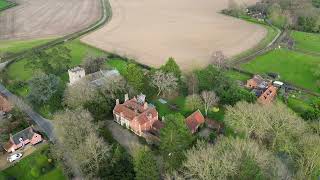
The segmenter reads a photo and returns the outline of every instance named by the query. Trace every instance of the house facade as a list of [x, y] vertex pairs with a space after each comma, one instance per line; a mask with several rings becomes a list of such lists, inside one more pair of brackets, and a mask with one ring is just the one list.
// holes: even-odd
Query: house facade
[[12, 110], [12, 106], [11, 104], [5, 96], [0, 93], [0, 112], [4, 112], [6, 113], [11, 111]]
[[35, 132], [34, 131], [32, 127], [29, 127], [15, 134], [14, 135], [10, 134], [10, 138], [8, 142], [3, 146], [6, 151], [11, 153], [22, 147], [23, 147], [28, 144], [34, 145], [39, 143], [43, 140], [41, 135]]
[[144, 132], [147, 132], [153, 129], [153, 125], [155, 122], [159, 121], [158, 117], [158, 113], [156, 109], [153, 105], [148, 104], [145, 100], [145, 95], [140, 94], [137, 98], [135, 97], [131, 99], [130, 100], [127, 94], [125, 96], [125, 100], [123, 104], [120, 104], [118, 98], [116, 101], [116, 105], [113, 111], [114, 119], [114, 121], [130, 130], [139, 136], [142, 136]]

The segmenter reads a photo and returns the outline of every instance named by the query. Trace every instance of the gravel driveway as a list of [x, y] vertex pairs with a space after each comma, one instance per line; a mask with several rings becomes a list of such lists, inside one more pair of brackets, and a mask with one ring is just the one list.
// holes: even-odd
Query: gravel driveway
[[131, 130], [126, 129], [112, 120], [107, 120], [107, 126], [108, 128], [111, 132], [115, 140], [120, 144], [132, 155], [135, 149], [143, 146], [139, 141], [139, 139], [137, 135], [136, 135], [129, 131]]

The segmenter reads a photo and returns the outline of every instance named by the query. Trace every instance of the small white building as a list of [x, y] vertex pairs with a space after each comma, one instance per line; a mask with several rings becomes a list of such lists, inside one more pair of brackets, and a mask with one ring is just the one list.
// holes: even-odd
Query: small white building
[[68, 84], [72, 85], [74, 84], [86, 76], [85, 71], [83, 68], [79, 67], [76, 67], [68, 70], [69, 78], [70, 83]]
[[274, 80], [273, 85], [277, 87], [281, 87], [285, 84], [283, 82], [279, 81], [275, 81]]

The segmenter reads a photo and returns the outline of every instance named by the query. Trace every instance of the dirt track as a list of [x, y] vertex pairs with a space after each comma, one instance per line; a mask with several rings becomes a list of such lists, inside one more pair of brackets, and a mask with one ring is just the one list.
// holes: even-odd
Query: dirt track
[[80, 30], [92, 24], [99, 19], [101, 13], [100, 0], [14, 0], [20, 5], [5, 11], [0, 14], [0, 40], [4, 40], [27, 39], [53, 37], [64, 35]]
[[[174, 57], [184, 70], [188, 70], [198, 67], [202, 67], [210, 63], [210, 57], [213, 51], [221, 50], [228, 56], [236, 55], [256, 45], [267, 33], [265, 29], [257, 25], [248, 23], [231, 17], [228, 17], [218, 13], [221, 9], [227, 8], [228, 0], [163, 0], [159, 1], [155, 0], [110, 0], [113, 11], [113, 17], [110, 23], [103, 28], [84, 37], [82, 41], [105, 50], [127, 56], [136, 59], [142, 63], [153, 66], [160, 66], [170, 56]], [[251, 3], [256, 0], [242, 0]]]

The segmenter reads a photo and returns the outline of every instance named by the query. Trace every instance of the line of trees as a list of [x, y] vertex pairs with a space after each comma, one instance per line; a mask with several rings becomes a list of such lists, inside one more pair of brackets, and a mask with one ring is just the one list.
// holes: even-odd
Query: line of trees
[[[266, 16], [268, 20], [274, 25], [280, 28], [292, 28], [296, 30], [308, 32], [312, 32], [316, 33], [320, 32], [320, 13], [319, 4], [320, 4], [319, 0], [263, 0], [263, 1], [256, 3], [256, 5], [249, 7], [249, 10], [253, 12], [262, 13], [262, 15]], [[230, 0], [228, 9], [223, 11], [223, 12], [236, 17], [239, 17], [246, 14], [246, 6], [242, 4], [238, 4], [235, 0]]]

